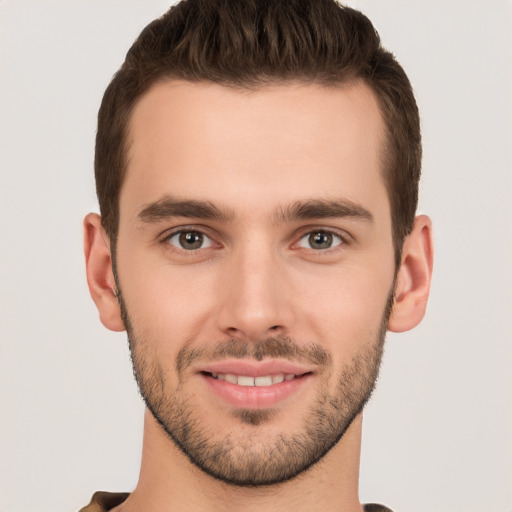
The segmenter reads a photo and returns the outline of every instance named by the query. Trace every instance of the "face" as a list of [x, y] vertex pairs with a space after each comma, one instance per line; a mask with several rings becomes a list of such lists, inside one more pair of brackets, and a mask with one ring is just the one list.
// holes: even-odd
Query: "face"
[[116, 250], [117, 282], [137, 380], [146, 404], [171, 440], [200, 468], [217, 478], [236, 485], [259, 485], [275, 483], [294, 477], [323, 457], [338, 441], [371, 394], [377, 376], [393, 291], [394, 269], [390, 207], [381, 171], [384, 128], [374, 96], [363, 84], [329, 89], [314, 85], [280, 85], [252, 91], [231, 89], [211, 84], [192, 84], [175, 81], [157, 84], [137, 103], [130, 125], [127, 175], [120, 194], [120, 223]]

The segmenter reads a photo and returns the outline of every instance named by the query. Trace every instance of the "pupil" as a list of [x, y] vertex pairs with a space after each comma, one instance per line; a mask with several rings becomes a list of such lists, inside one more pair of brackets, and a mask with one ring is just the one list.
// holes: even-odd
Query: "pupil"
[[192, 232], [187, 232], [181, 233], [180, 238], [180, 245], [186, 249], [196, 249], [200, 248], [203, 242], [203, 238], [202, 234], [194, 231], [190, 231]]
[[332, 243], [332, 235], [329, 233], [322, 232], [318, 232], [310, 235], [310, 243], [313, 248], [318, 249], [326, 249], [331, 247]]

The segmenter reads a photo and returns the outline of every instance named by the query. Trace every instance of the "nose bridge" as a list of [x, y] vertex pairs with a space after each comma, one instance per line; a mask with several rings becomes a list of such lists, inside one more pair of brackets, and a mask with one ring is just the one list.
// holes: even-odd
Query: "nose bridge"
[[219, 316], [222, 330], [232, 336], [256, 341], [272, 335], [283, 334], [287, 331], [290, 320], [289, 305], [286, 295], [286, 289], [283, 265], [278, 253], [271, 245], [263, 240], [258, 242], [241, 245], [234, 250], [226, 265], [224, 272], [221, 309]]

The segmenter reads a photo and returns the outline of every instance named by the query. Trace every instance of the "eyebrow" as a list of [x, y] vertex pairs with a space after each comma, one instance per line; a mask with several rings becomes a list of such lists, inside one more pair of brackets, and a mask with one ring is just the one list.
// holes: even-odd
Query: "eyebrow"
[[[273, 221], [277, 224], [302, 220], [333, 218], [351, 218], [373, 222], [373, 216], [370, 211], [361, 205], [345, 199], [333, 200], [313, 199], [305, 201], [297, 201], [289, 205], [278, 208], [273, 217]], [[208, 201], [198, 200], [182, 200], [169, 196], [165, 196], [159, 200], [144, 206], [137, 216], [144, 223], [156, 223], [172, 217], [183, 217], [216, 220], [222, 222], [229, 222], [235, 220], [236, 216], [233, 210], [221, 208]]]
[[166, 195], [165, 197], [157, 201], [144, 206], [142, 210], [138, 213], [138, 218], [145, 223], [155, 223], [173, 217], [185, 217], [217, 220], [223, 222], [234, 221], [235, 215], [233, 211], [226, 209], [221, 209], [209, 201], [193, 200], [181, 200]]
[[275, 216], [275, 223], [314, 219], [337, 218], [350, 218], [372, 222], [374, 217], [371, 212], [360, 204], [344, 199], [335, 200], [313, 199], [315, 200], [299, 201], [295, 202], [288, 206], [279, 209]]

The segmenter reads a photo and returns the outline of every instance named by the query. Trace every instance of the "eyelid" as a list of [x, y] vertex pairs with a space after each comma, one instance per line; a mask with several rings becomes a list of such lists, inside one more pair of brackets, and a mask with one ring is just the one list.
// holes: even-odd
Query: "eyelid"
[[192, 224], [184, 224], [165, 229], [157, 237], [162, 240], [166, 239], [178, 233], [191, 231], [195, 231], [205, 235], [212, 238], [211, 229], [207, 227], [202, 225]]
[[[208, 236], [203, 233], [193, 230], [188, 230], [190, 231], [184, 230], [186, 231], [179, 231], [170, 235], [166, 240], [169, 244], [175, 247], [180, 250], [183, 250], [187, 252], [192, 252], [195, 250], [199, 250], [208, 248], [214, 245], [213, 240]], [[184, 233], [196, 233], [200, 234], [202, 238], [203, 246], [196, 249], [186, 249], [180, 246], [179, 243], [175, 244], [170, 241], [175, 238], [179, 237]]]
[[[328, 249], [316, 249], [310, 248], [309, 251], [321, 252], [326, 253], [337, 248], [351, 244], [354, 240], [352, 236], [347, 231], [334, 227], [322, 225], [310, 225], [308, 226], [303, 226], [292, 235], [293, 242], [291, 248], [294, 249], [300, 249], [299, 243], [304, 237], [316, 232], [322, 232], [329, 233], [341, 240], [341, 243]], [[170, 238], [180, 233], [194, 231], [200, 233], [211, 241], [211, 245], [204, 248], [193, 250], [180, 249], [183, 251], [189, 253], [209, 248], [213, 246], [221, 247], [223, 245], [217, 241], [218, 237], [210, 232], [212, 231], [208, 226], [190, 224], [177, 226], [166, 230], [159, 235], [158, 239], [160, 243], [165, 244], [179, 251], [179, 247], [173, 245], [168, 242]]]
[[[160, 235], [158, 237], [159, 243], [166, 244], [174, 249], [188, 253], [193, 253], [197, 251], [220, 245], [216, 240], [215, 236], [211, 234], [211, 230], [204, 226], [192, 225], [180, 225], [165, 231]], [[193, 250], [188, 250], [169, 243], [170, 238], [185, 232], [196, 232], [201, 234], [211, 242], [209, 246]]]
[[[315, 230], [305, 234], [299, 239], [298, 244], [301, 248], [313, 250], [317, 250], [321, 252], [325, 252], [331, 249], [334, 249], [339, 246], [346, 243], [342, 236], [338, 234], [331, 231], [321, 230]], [[306, 245], [302, 245], [302, 241], [307, 238], [310, 238], [312, 235], [322, 233], [331, 235], [333, 237], [333, 245], [325, 249], [315, 249], [312, 247], [307, 247]], [[337, 243], [335, 243], [334, 239], [336, 239]]]
[[321, 232], [328, 233], [340, 239], [344, 244], [348, 244], [354, 241], [353, 237], [346, 231], [339, 228], [323, 226], [321, 225], [313, 225], [311, 226], [301, 227], [296, 233], [293, 237], [296, 240], [300, 240], [306, 236], [314, 233]]

